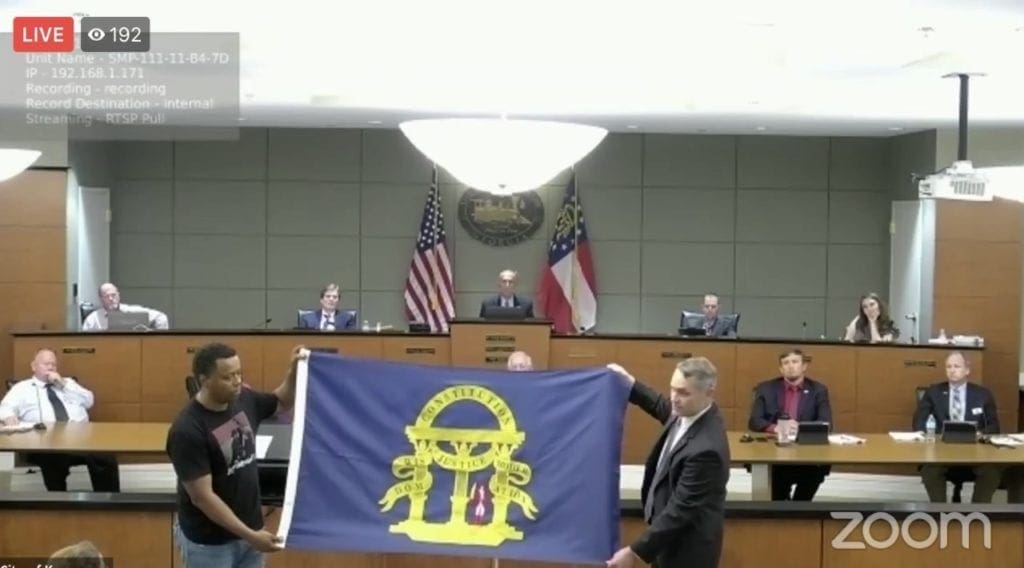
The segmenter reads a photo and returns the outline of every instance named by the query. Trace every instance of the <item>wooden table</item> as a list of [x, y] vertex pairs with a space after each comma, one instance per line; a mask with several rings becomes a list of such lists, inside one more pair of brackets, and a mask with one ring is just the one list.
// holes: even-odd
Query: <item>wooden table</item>
[[[84, 453], [105, 452], [127, 454], [164, 454], [170, 423], [121, 423], [79, 422], [69, 423], [48, 424], [45, 431], [33, 430], [26, 432], [0, 435], [0, 452], [55, 452]], [[8, 491], [10, 486], [11, 469], [0, 469], [0, 491]]]
[[[931, 464], [954, 465], [1024, 465], [1024, 448], [1001, 448], [987, 444], [949, 444], [941, 442], [897, 442], [887, 434], [861, 434], [857, 436], [866, 440], [864, 444], [848, 445], [802, 445], [778, 446], [771, 440], [765, 441], [739, 442], [743, 432], [728, 432], [732, 462], [738, 464], [750, 464], [752, 476], [752, 499], [757, 500], [771, 500], [771, 469], [773, 465], [828, 465], [849, 464], [872, 465], [904, 465]], [[755, 439], [764, 438], [764, 435], [754, 435]]]

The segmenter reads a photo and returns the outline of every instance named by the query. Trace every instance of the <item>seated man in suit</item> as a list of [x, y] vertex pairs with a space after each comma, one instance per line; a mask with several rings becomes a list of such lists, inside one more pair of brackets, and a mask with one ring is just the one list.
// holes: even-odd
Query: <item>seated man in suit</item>
[[[913, 429], [924, 432], [929, 415], [934, 416], [937, 432], [941, 432], [944, 421], [976, 421], [979, 431], [988, 434], [996, 434], [1001, 432], [994, 398], [990, 390], [983, 386], [968, 381], [970, 370], [969, 363], [960, 351], [949, 353], [945, 362], [947, 380], [930, 385], [919, 401], [913, 417]], [[972, 503], [990, 503], [995, 492], [999, 486], [1003, 472], [1001, 467], [989, 465], [971, 466], [958, 466], [973, 470], [975, 478]], [[945, 503], [947, 496], [947, 476], [950, 466], [926, 464], [921, 466], [921, 476], [931, 502]]]
[[517, 280], [517, 273], [509, 268], [499, 273], [499, 294], [483, 301], [481, 304], [479, 317], [485, 317], [487, 306], [517, 307], [522, 305], [526, 318], [534, 318], [532, 301], [515, 294], [515, 288]]
[[[736, 327], [736, 319], [728, 317], [719, 317], [719, 298], [717, 294], [713, 293], [709, 293], [704, 296], [702, 308], [703, 315], [703, 319], [699, 321], [700, 327], [704, 329], [705, 335], [711, 337], [736, 337], [737, 332]], [[685, 328], [689, 325], [693, 325], [697, 323], [696, 321], [690, 322], [688, 316], [689, 312], [684, 312], [683, 321], [680, 326]]]
[[310, 329], [317, 329], [325, 331], [348, 330], [356, 328], [356, 317], [354, 313], [341, 311], [337, 309], [340, 299], [340, 289], [338, 285], [330, 283], [321, 290], [320, 297], [321, 309], [308, 313], [302, 314], [299, 324], [299, 328]]
[[[89, 422], [88, 409], [92, 407], [94, 400], [93, 393], [76, 382], [73, 378], [63, 377], [57, 372], [57, 360], [54, 352], [48, 349], [41, 349], [36, 353], [31, 365], [33, 376], [14, 384], [0, 402], [0, 418], [6, 425], [15, 425], [19, 423]], [[67, 476], [72, 465], [87, 465], [94, 491], [115, 492], [120, 491], [118, 463], [113, 456], [103, 455], [48, 453], [32, 453], [28, 459], [40, 467], [46, 488], [50, 491], [67, 491]]]
[[[761, 383], [757, 385], [748, 425], [750, 430], [757, 432], [779, 433], [785, 427], [791, 434], [796, 432], [798, 422], [827, 422], [832, 425], [832, 413], [829, 400], [828, 388], [822, 383], [805, 376], [808, 364], [804, 355], [799, 349], [792, 349], [780, 355], [779, 359], [781, 376]], [[830, 466], [798, 465], [798, 466], [773, 466], [772, 485], [772, 501], [811, 501], [824, 479], [830, 472]]]
[[99, 288], [98, 292], [102, 307], [92, 312], [84, 321], [82, 327], [82, 331], [103, 331], [108, 329], [108, 314], [112, 312], [133, 313], [147, 313], [149, 318], [148, 328], [158, 330], [165, 330], [169, 329], [168, 317], [161, 311], [138, 305], [127, 304], [121, 303], [118, 287], [111, 283], [104, 283]]

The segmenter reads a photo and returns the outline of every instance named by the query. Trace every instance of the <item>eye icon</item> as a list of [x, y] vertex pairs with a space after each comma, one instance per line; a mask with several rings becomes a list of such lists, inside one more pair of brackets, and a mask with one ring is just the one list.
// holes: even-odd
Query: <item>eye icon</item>
[[101, 41], [105, 37], [105, 33], [102, 29], [98, 28], [93, 28], [88, 31], [87, 35], [90, 40], [95, 41]]

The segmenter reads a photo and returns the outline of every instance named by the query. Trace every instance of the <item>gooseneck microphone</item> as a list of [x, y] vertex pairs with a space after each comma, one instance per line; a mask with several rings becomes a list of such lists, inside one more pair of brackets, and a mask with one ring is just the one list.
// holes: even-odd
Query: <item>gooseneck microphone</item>
[[34, 385], [35, 392], [37, 400], [37, 404], [38, 416], [39, 421], [33, 425], [33, 429], [38, 430], [45, 430], [47, 429], [46, 425], [42, 422], [43, 415], [40, 396], [39, 391], [39, 385]]
[[251, 327], [251, 329], [267, 329], [267, 325], [273, 321], [273, 319], [271, 318], [267, 318], [262, 322], [257, 324]]

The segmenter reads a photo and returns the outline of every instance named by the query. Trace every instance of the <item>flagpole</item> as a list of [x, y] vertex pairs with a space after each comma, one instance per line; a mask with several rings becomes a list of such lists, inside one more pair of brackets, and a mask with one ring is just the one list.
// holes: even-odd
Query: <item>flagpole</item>
[[[573, 193], [573, 258], [578, 261], [578, 237], [579, 233], [578, 218], [578, 185], [575, 172], [575, 167], [573, 164], [571, 181]], [[575, 277], [575, 270], [571, 270], [574, 264], [570, 264], [570, 283], [571, 291], [570, 315], [574, 329], [574, 334], [579, 332], [578, 328], [575, 311], [577, 292], [577, 283]]]

